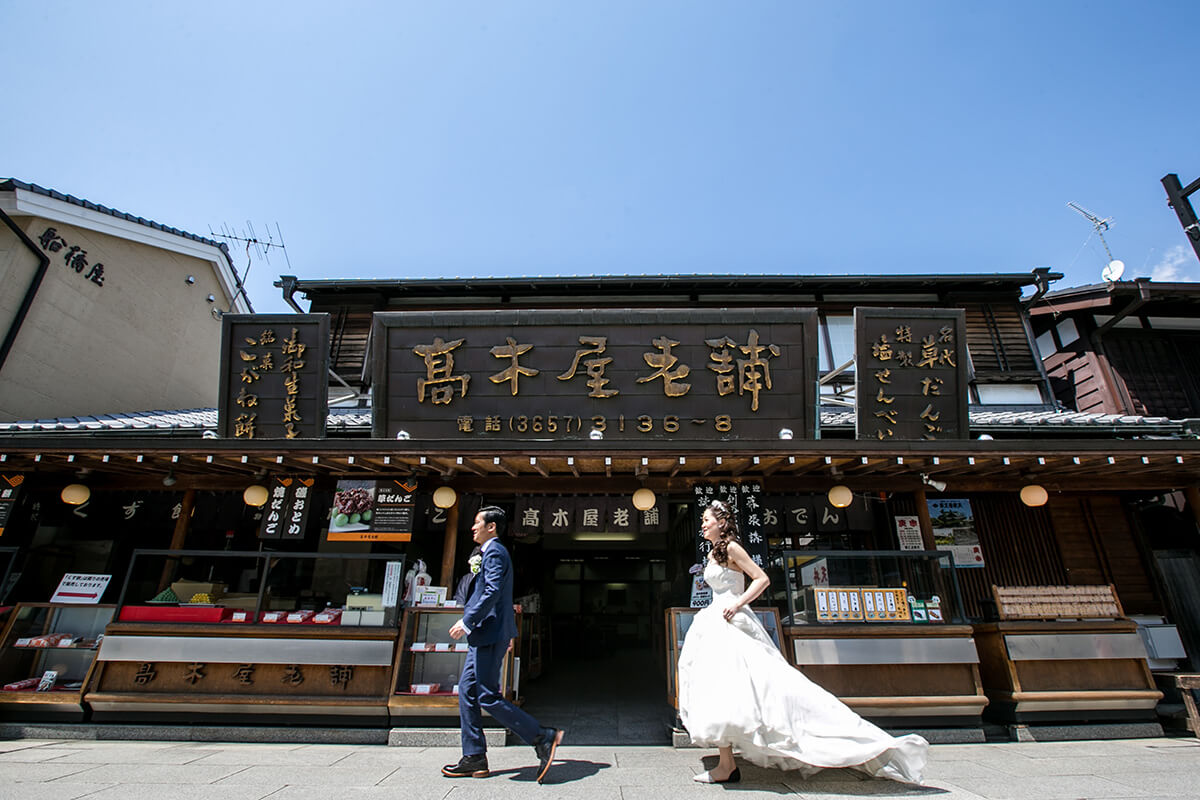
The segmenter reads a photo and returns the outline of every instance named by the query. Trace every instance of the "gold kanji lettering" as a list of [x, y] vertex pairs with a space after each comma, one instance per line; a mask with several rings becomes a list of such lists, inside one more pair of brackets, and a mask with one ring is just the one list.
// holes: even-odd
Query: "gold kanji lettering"
[[454, 396], [454, 383], [458, 382], [461, 395], [466, 398], [470, 375], [454, 375], [454, 356], [452, 351], [462, 345], [465, 338], [447, 342], [436, 336], [432, 345], [419, 345], [413, 348], [414, 353], [423, 359], [427, 370], [426, 377], [417, 379], [418, 401], [424, 403], [426, 394], [426, 388], [430, 386], [430, 396], [433, 404], [449, 404]]
[[707, 368], [718, 374], [716, 380], [718, 396], [723, 396], [732, 393], [736, 388], [734, 372], [734, 355], [729, 349], [738, 345], [728, 337], [714, 339], [706, 339], [705, 343], [712, 351], [709, 356], [710, 361], [714, 362], [707, 365]]
[[491, 376], [490, 381], [497, 384], [507, 381], [511, 383], [511, 395], [516, 396], [519, 390], [518, 384], [519, 376], [524, 375], [531, 378], [541, 372], [537, 369], [521, 366], [518, 362], [519, 356], [529, 351], [534, 346], [527, 344], [518, 344], [514, 338], [506, 337], [506, 345], [492, 347], [490, 351], [491, 355], [497, 358], [511, 358], [512, 364], [504, 370]]
[[931, 367], [935, 365], [938, 357], [938, 349], [935, 343], [933, 333], [922, 339], [921, 350], [921, 358], [916, 367]]
[[679, 359], [670, 351], [681, 342], [662, 336], [652, 339], [652, 344], [658, 349], [658, 353], [648, 352], [642, 354], [647, 365], [655, 369], [654, 373], [637, 379], [637, 383], [646, 383], [659, 378], [663, 380], [664, 394], [669, 397], [680, 397], [690, 392], [691, 384], [681, 382], [690, 373], [690, 367], [683, 363], [673, 370]]
[[[619, 390], [607, 388], [610, 379], [604, 377], [605, 367], [613, 361], [612, 357], [607, 357], [583, 360], [588, 378], [587, 384], [590, 390], [587, 396], [597, 398], [606, 398], [615, 396], [619, 394]], [[588, 347], [577, 350], [571, 366], [567, 372], [557, 376], [558, 380], [570, 380], [575, 376], [582, 359], [586, 356], [591, 355], [600, 356], [605, 351], [607, 343], [607, 337], [593, 337], [579, 336], [579, 343]]]
[[893, 355], [892, 347], [888, 342], [886, 334], [881, 334], [878, 341], [872, 343], [872, 356], [878, 360], [882, 361], [891, 360]]
[[738, 347], [748, 358], [738, 360], [739, 395], [743, 395], [748, 389], [752, 395], [751, 411], [758, 411], [760, 391], [772, 388], [768, 358], [780, 356], [781, 350], [777, 345], [759, 345], [759, 333], [752, 328], [749, 333], [748, 343]]

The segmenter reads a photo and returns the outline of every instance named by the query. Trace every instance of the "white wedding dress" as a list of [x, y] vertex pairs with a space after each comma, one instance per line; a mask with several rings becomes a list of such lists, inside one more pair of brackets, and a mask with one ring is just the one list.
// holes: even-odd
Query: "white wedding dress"
[[928, 751], [926, 739], [914, 734], [894, 737], [862, 718], [787, 662], [755, 615], [744, 607], [727, 623], [722, 614], [744, 590], [744, 573], [709, 561], [703, 575], [713, 590], [712, 604], [697, 613], [687, 631], [678, 666], [680, 716], [694, 743], [706, 746], [733, 746], [745, 760], [760, 766], [802, 771], [808, 776], [824, 768], [852, 767], [872, 775], [920, 785]]

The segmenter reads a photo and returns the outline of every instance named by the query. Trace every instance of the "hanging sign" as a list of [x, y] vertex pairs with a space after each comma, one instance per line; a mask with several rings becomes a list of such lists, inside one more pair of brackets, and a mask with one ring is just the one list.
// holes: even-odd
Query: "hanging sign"
[[245, 439], [268, 439], [321, 438], [325, 436], [328, 390], [329, 314], [287, 315], [227, 315], [222, 316], [222, 341], [218, 414], [218, 429], [222, 437]]
[[375, 312], [371, 336], [374, 374], [372, 385], [373, 436], [390, 440], [395, 438], [504, 443], [515, 448], [525, 442], [600, 439], [630, 442], [777, 441], [785, 429], [799, 439], [816, 438], [816, 395], [817, 319], [812, 309], [573, 310], [527, 309], [518, 311]]
[[925, 549], [918, 516], [895, 516], [895, 523], [900, 551], [920, 551]]
[[24, 474], [11, 474], [9, 475], [0, 475], [0, 536], [3, 533], [12, 510], [15, 506], [18, 496], [19, 488], [23, 483], [25, 478]]
[[970, 376], [966, 340], [965, 312], [961, 309], [907, 308], [856, 308], [854, 316], [857, 407], [856, 418], [856, 435], [858, 439], [889, 441], [964, 439], [969, 437], [967, 407]]
[[972, 508], [968, 499], [927, 499], [936, 549], [951, 552], [955, 567], [984, 567], [984, 561], [977, 533]]
[[337, 482], [327, 536], [328, 541], [411, 541], [415, 512], [417, 481], [385, 480], [345, 480]]
[[259, 532], [259, 539], [287, 539], [298, 540], [303, 539], [305, 528], [312, 499], [311, 494], [315, 482], [315, 478], [283, 477], [276, 476], [271, 479], [269, 485], [269, 498], [264, 510]]

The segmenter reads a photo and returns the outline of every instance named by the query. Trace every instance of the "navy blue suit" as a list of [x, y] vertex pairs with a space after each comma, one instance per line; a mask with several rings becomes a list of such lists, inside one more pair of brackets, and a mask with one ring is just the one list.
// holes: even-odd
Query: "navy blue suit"
[[486, 741], [483, 734], [481, 711], [485, 710], [502, 725], [531, 745], [541, 733], [541, 726], [534, 718], [505, 699], [500, 688], [501, 667], [511, 641], [517, 633], [513, 601], [513, 574], [511, 556], [498, 539], [488, 542], [484, 548], [480, 572], [474, 579], [471, 594], [464, 609], [463, 624], [469, 630], [467, 641], [470, 646], [459, 682], [459, 699], [463, 756], [483, 755], [486, 751]]

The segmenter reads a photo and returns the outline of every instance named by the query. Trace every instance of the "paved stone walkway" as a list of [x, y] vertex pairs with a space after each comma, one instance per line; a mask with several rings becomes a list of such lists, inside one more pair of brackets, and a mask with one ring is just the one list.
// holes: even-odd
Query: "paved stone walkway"
[[829, 800], [858, 798], [1065, 800], [1088, 798], [1156, 800], [1200, 798], [1200, 741], [1170, 738], [1067, 742], [934, 745], [924, 787], [912, 787], [881, 780], [861, 779], [851, 771], [827, 771], [807, 781], [789, 773], [743, 766], [743, 783], [729, 786], [701, 786], [690, 777], [703, 769], [703, 751], [662, 747], [571, 746], [568, 737], [544, 785], [535, 784], [533, 750], [516, 745], [491, 751], [489, 779], [443, 779], [439, 766], [457, 760], [455, 748], [403, 748], [369, 745], [219, 744], [215, 743], [63, 740], [0, 740], [0, 800], [175, 800], [489, 800], [509, 798], [596, 800], [699, 800], [722, 797], [746, 800], [784, 796]]

